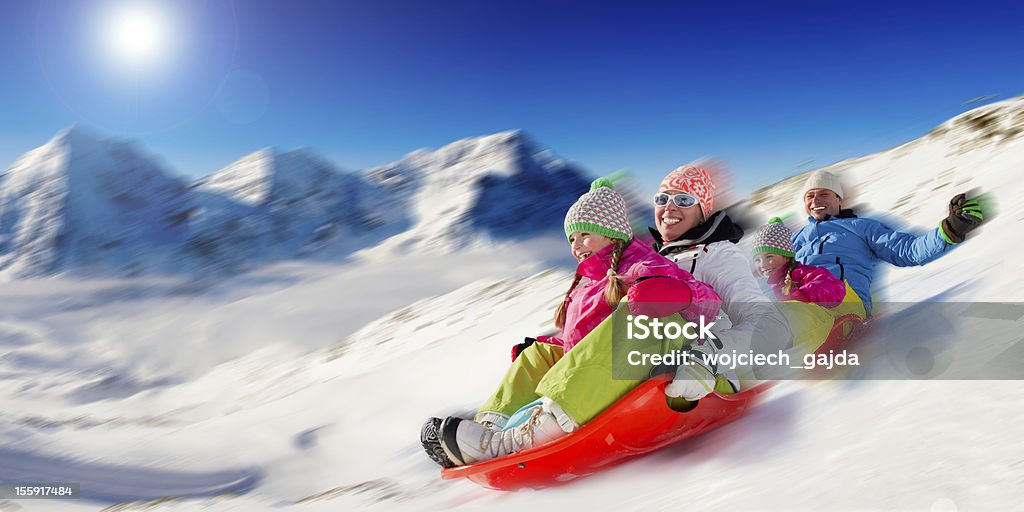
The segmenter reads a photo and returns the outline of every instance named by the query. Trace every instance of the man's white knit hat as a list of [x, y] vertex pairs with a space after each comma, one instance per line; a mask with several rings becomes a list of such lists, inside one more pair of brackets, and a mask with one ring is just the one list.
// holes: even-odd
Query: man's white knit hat
[[833, 191], [838, 197], [843, 199], [844, 195], [840, 181], [835, 175], [827, 171], [815, 171], [808, 178], [804, 187], [803, 194], [812, 189], [825, 189]]

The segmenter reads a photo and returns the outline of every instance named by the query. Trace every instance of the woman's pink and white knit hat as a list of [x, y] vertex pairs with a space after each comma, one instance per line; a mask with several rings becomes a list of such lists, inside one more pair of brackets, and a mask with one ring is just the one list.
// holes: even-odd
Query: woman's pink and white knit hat
[[676, 168], [663, 179], [658, 189], [658, 193], [670, 190], [677, 190], [691, 195], [697, 198], [705, 219], [714, 213], [713, 202], [716, 188], [709, 173], [705, 168], [692, 165], [687, 165]]

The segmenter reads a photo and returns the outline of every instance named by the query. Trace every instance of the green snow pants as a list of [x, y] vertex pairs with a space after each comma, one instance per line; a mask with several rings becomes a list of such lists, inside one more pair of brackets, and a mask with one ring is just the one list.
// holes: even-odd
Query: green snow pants
[[793, 347], [800, 349], [801, 353], [813, 353], [825, 342], [837, 318], [830, 309], [814, 303], [808, 303], [797, 301], [787, 301], [779, 305], [779, 309], [786, 318], [793, 334]]
[[[846, 294], [843, 301], [834, 307], [828, 308], [815, 303], [807, 303], [796, 301], [785, 301], [779, 305], [779, 309], [787, 319], [793, 333], [793, 347], [800, 349], [802, 353], [813, 353], [825, 342], [836, 320], [847, 314], [854, 314], [863, 321], [866, 317], [866, 312], [862, 301], [845, 280]], [[844, 335], [848, 334], [852, 326], [847, 324]]]
[[862, 300], [850, 286], [849, 283], [844, 280], [846, 288], [846, 293], [842, 302], [834, 308], [829, 308], [829, 310], [836, 319], [847, 314], [856, 314], [863, 322], [867, 317], [866, 309]]
[[[480, 408], [480, 413], [495, 412], [509, 416], [525, 405], [543, 396], [551, 399], [582, 426], [644, 381], [653, 365], [631, 365], [630, 374], [644, 377], [639, 379], [613, 377], [613, 359], [621, 365], [628, 359], [627, 353], [634, 348], [623, 337], [628, 308], [619, 307], [607, 318], [568, 352], [564, 353], [561, 347], [543, 343], [535, 343], [522, 352], [509, 368], [495, 393]], [[715, 391], [732, 392], [731, 386], [723, 377]], [[668, 350], [681, 348], [688, 340], [670, 340]], [[684, 321], [677, 314], [662, 320]]]

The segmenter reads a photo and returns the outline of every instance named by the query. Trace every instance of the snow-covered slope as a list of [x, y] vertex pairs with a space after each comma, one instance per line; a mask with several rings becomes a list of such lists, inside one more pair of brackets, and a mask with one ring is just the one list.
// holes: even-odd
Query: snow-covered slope
[[167, 270], [176, 265], [176, 252], [186, 237], [192, 206], [186, 184], [167, 173], [161, 165], [134, 144], [116, 140], [101, 140], [78, 126], [61, 132], [46, 144], [28, 153], [13, 164], [0, 178], [0, 272], [18, 276], [42, 275], [68, 269], [135, 274], [152, 270]]
[[[750, 415], [711, 433], [560, 488], [512, 493], [491, 492], [466, 481], [443, 482], [418, 444], [418, 426], [429, 415], [468, 414], [487, 397], [507, 366], [510, 345], [549, 329], [553, 304], [569, 285], [569, 275], [559, 271], [534, 272], [504, 258], [536, 256], [522, 244], [509, 244], [501, 250], [466, 250], [447, 255], [363, 260], [344, 266], [305, 263], [273, 266], [202, 289], [189, 282], [153, 286], [140, 279], [111, 283], [59, 279], [15, 282], [0, 290], [0, 413], [0, 480], [16, 480], [30, 469], [34, 479], [82, 479], [91, 501], [17, 501], [24, 510], [99, 510], [121, 499], [153, 500], [143, 503], [114, 505], [119, 510], [432, 510], [691, 509], [780, 510], [1010, 510], [1019, 506], [1024, 454], [1015, 425], [1024, 422], [1024, 388], [1019, 381], [866, 381], [782, 383]], [[1024, 153], [1019, 133], [1021, 101], [1016, 99], [969, 112], [914, 143], [834, 166], [860, 201], [922, 229], [932, 228], [945, 213], [945, 202], [959, 189], [976, 186], [996, 194], [1003, 212], [954, 252], [920, 269], [894, 269], [878, 283], [895, 300], [955, 299], [1024, 302], [1019, 273], [1007, 259], [1020, 248], [1022, 212], [1013, 201], [1021, 191], [1017, 178]], [[796, 209], [801, 177], [758, 192], [755, 198], [764, 216]], [[411, 173], [398, 173], [390, 185], [415, 197], [417, 187]], [[1019, 338], [1021, 315], [1001, 321]], [[1006, 360], [1020, 357], [1019, 346], [1003, 353]], [[994, 114], [997, 122], [978, 122], [982, 114]], [[192, 496], [175, 502], [163, 496]]]
[[[287, 503], [320, 493], [344, 470], [324, 465], [310, 475], [306, 456], [334, 444], [346, 453], [330, 451], [349, 460], [368, 446], [361, 438], [330, 442], [341, 422], [360, 421], [373, 412], [352, 395], [368, 372], [383, 378], [403, 368], [393, 364], [471, 342], [483, 352], [500, 354], [494, 361], [507, 359], [504, 332], [548, 329], [551, 304], [569, 276], [549, 271], [532, 277], [524, 264], [534, 252], [511, 250], [498, 256], [471, 250], [454, 255], [418, 258], [414, 263], [379, 262], [359, 267], [309, 264], [270, 267], [197, 290], [178, 280], [80, 281], [58, 279], [14, 282], [0, 293], [9, 306], [0, 317], [0, 480], [14, 481], [24, 477], [81, 482], [89, 502], [43, 503], [43, 511], [62, 506], [90, 510], [121, 500], [252, 492], [279, 468], [296, 475], [307, 472], [308, 482], [274, 479]], [[400, 386], [382, 385], [372, 394], [385, 399], [377, 405], [391, 409]], [[286, 412], [274, 426], [267, 417], [295, 406], [305, 413]], [[377, 433], [390, 436], [405, 427], [396, 421]], [[499, 276], [486, 279], [446, 293], [476, 276]], [[380, 316], [380, 320], [352, 333], [359, 322]], [[414, 302], [432, 292], [443, 296], [429, 301]], [[375, 465], [351, 464], [353, 471]], [[420, 372], [434, 371], [420, 364]]]
[[[30, 374], [10, 371], [31, 363], [62, 364], [53, 350], [49, 359], [23, 357], [7, 361], [0, 400], [0, 479], [17, 479], [28, 468], [39, 481], [58, 478], [81, 482], [88, 500], [72, 502], [19, 502], [27, 510], [97, 510], [128, 499], [153, 501], [116, 505], [126, 510], [322, 510], [387, 509], [543, 510], [584, 507], [603, 510], [688, 507], [772, 510], [952, 509], [1006, 509], [1015, 506], [1023, 453], [1011, 426], [1024, 420], [1020, 383], [975, 381], [783, 383], [750, 415], [719, 430], [561, 488], [513, 493], [490, 492], [466, 481], [441, 482], [437, 466], [422, 453], [417, 436], [419, 423], [429, 415], [468, 414], [487, 396], [507, 366], [509, 345], [550, 327], [552, 302], [563, 293], [570, 276], [557, 271], [530, 276], [480, 280], [451, 292], [399, 308], [346, 337], [339, 345], [306, 354], [281, 344], [254, 349], [195, 377], [125, 392], [115, 382], [92, 387], [91, 401], [73, 401], [70, 392], [89, 383], [86, 375], [65, 372], [56, 387]], [[318, 283], [304, 282], [282, 289], [261, 290], [243, 305], [253, 311], [274, 312], [284, 291], [291, 307], [312, 309], [322, 300]], [[30, 336], [56, 349], [61, 343], [38, 327], [7, 322], [0, 338], [13, 347]], [[50, 296], [37, 287], [5, 292], [19, 298], [20, 315], [44, 308]], [[178, 305], [148, 343], [173, 335], [188, 319]], [[142, 315], [163, 311], [181, 299], [153, 297], [138, 303]], [[245, 333], [220, 328], [216, 342], [239, 346]], [[109, 321], [105, 327], [127, 340], [129, 325]], [[317, 325], [317, 321], [295, 323], [296, 335]], [[933, 293], [944, 290], [940, 281], [924, 281]], [[970, 396], [950, 409], [950, 396]], [[963, 432], [974, 432], [978, 437], [964, 443]], [[131, 349], [110, 347], [109, 357]]]
[[[925, 267], [889, 271], [896, 283], [928, 276], [945, 281], [948, 286], [963, 284], [958, 293], [945, 300], [1023, 300], [1024, 276], [1010, 260], [1024, 249], [1024, 204], [1019, 199], [1024, 193], [1024, 180], [1019, 179], [1024, 169], [1024, 97], [983, 106], [954, 117], [919, 139], [886, 151], [837, 163], [823, 169], [838, 174], [849, 197], [842, 206], [853, 206], [858, 214], [876, 217], [897, 227], [919, 232], [936, 227], [947, 214], [949, 200], [958, 193], [972, 191], [989, 193], [998, 205], [999, 213], [961, 247]], [[806, 173], [759, 190], [752, 195], [750, 204], [761, 213], [762, 222], [775, 215], [790, 214], [788, 224], [795, 229], [806, 223], [801, 196]], [[887, 286], [883, 283], [878, 288], [888, 299], [910, 301], [928, 299], [928, 294], [911, 285]]]

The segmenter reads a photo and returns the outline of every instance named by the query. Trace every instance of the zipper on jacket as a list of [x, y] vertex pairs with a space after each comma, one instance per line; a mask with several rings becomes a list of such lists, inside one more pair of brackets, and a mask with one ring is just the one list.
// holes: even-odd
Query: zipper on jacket
[[825, 242], [824, 238], [820, 243], [818, 253], [819, 255], [823, 253], [823, 246]]
[[844, 267], [840, 260], [840, 256], [836, 256], [836, 264], [839, 265], [840, 271], [840, 278], [839, 276], [840, 281], [844, 281], [845, 272]]
[[697, 259], [700, 253], [701, 252], [706, 253], [710, 252], [709, 251], [706, 244], [702, 247], [702, 251], [695, 252], [693, 256], [693, 261], [692, 259], [690, 274], [694, 274], [696, 266]]

